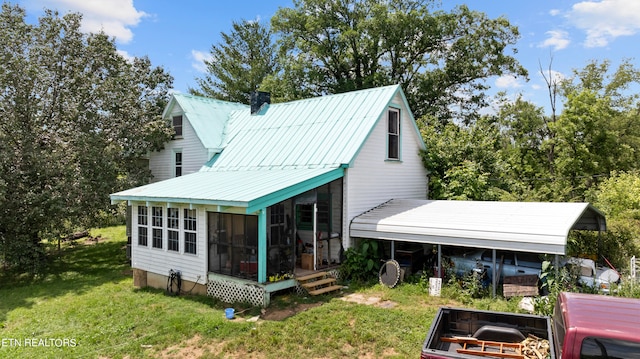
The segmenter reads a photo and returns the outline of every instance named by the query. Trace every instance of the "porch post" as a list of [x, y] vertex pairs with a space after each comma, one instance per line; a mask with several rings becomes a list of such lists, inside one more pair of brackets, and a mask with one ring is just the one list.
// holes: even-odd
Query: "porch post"
[[258, 210], [258, 283], [265, 283], [267, 280], [267, 227], [266, 212], [266, 208]]

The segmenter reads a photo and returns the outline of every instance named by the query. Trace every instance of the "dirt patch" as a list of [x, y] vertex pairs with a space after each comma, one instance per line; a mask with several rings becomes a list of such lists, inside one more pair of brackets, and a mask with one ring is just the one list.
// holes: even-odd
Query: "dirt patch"
[[382, 308], [389, 309], [393, 308], [398, 305], [395, 302], [386, 300], [384, 302], [380, 297], [372, 296], [368, 296], [358, 293], [354, 293], [341, 298], [342, 301], [352, 302], [365, 305], [371, 305], [376, 306]]
[[158, 358], [165, 358], [196, 359], [201, 357], [206, 353], [211, 353], [218, 354], [222, 352], [222, 344], [218, 343], [204, 344], [201, 343], [201, 336], [197, 335], [184, 342], [167, 348], [159, 353]]
[[259, 317], [264, 320], [276, 321], [280, 321], [304, 311], [321, 305], [324, 303], [318, 302], [319, 303], [298, 304], [285, 308], [268, 308], [264, 309], [262, 315]]

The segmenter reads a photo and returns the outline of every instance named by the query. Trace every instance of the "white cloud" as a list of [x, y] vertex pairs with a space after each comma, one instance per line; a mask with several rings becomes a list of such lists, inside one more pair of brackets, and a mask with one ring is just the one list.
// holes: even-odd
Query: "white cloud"
[[537, 74], [542, 84], [543, 83], [545, 85], [540, 87], [546, 88], [548, 87], [547, 82], [559, 84], [562, 81], [566, 79], [566, 77], [563, 73], [556, 71], [546, 69], [548, 70], [543, 70], [542, 74], [539, 70]]
[[192, 63], [192, 67], [199, 72], [204, 73], [208, 72], [207, 71], [207, 67], [205, 63], [205, 61], [211, 61], [212, 57], [210, 53], [196, 50], [192, 50], [191, 52], [191, 56], [194, 61]]
[[584, 1], [574, 4], [571, 10], [567, 15], [568, 20], [575, 26], [585, 32], [587, 36], [584, 43], [586, 47], [604, 47], [610, 42], [621, 36], [630, 36], [640, 32], [640, 1], [636, 0], [602, 0], [600, 1]]
[[130, 55], [127, 51], [121, 50], [117, 50], [117, 53], [122, 56], [125, 60], [131, 63], [135, 58], [134, 56]]
[[116, 38], [119, 43], [127, 43], [131, 41], [133, 37], [133, 33], [130, 27], [135, 27], [143, 18], [150, 15], [133, 7], [133, 0], [111, 0], [107, 1], [99, 0], [30, 0], [31, 7], [36, 7], [53, 9], [57, 10], [62, 14], [69, 12], [78, 12], [83, 15], [82, 30], [86, 32], [96, 32], [103, 31], [108, 35]]
[[539, 43], [538, 47], [552, 47], [555, 51], [564, 49], [569, 45], [570, 41], [568, 38], [569, 36], [568, 32], [560, 30], [553, 30], [545, 32], [549, 37], [540, 44]]
[[498, 78], [497, 78], [495, 83], [496, 87], [501, 88], [518, 88], [522, 87], [522, 85], [517, 78], [511, 75], [505, 75]]
[[553, 9], [549, 11], [549, 14], [552, 16], [556, 16], [560, 14], [561, 12], [561, 10], [557, 9]]

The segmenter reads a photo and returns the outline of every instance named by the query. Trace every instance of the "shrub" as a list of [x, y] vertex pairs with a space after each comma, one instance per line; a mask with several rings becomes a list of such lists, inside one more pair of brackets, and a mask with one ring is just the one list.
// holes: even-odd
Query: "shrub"
[[341, 265], [341, 272], [345, 279], [351, 279], [357, 281], [367, 281], [377, 276], [380, 265], [381, 256], [380, 249], [378, 242], [373, 240], [364, 240], [356, 247], [349, 248], [345, 252], [345, 259]]

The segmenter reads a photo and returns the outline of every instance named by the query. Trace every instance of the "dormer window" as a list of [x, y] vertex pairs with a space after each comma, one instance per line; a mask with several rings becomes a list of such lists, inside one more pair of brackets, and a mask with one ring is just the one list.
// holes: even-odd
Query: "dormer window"
[[183, 122], [183, 118], [180, 114], [180, 116], [174, 116], [172, 122], [173, 127], [174, 131], [174, 137], [172, 138], [182, 138], [182, 134], [183, 134], [182, 130]]
[[388, 109], [388, 122], [387, 145], [387, 159], [392, 160], [399, 160], [400, 148], [400, 109]]

